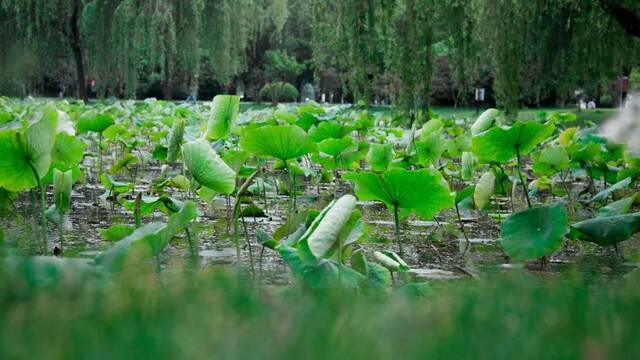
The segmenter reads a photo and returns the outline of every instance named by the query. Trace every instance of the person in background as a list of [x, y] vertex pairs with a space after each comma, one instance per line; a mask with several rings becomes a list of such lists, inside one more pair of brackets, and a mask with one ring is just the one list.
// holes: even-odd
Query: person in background
[[587, 105], [587, 109], [596, 109], [596, 104], [594, 99], [593, 99], [589, 101]]
[[195, 106], [197, 102], [197, 94], [198, 90], [197, 83], [195, 76], [194, 77], [190, 77], [188, 83], [188, 96], [186, 100], [188, 102]]

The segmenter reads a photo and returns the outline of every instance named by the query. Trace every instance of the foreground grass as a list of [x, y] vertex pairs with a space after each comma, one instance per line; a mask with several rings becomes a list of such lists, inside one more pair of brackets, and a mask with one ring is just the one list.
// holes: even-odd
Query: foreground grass
[[365, 358], [369, 359], [452, 358], [561, 358], [594, 357], [626, 358], [640, 352], [636, 326], [640, 319], [640, 272], [611, 283], [589, 283], [579, 277], [551, 278], [544, 274], [530, 275], [520, 273], [496, 274], [483, 280], [449, 283], [433, 283], [418, 287], [406, 287], [388, 294], [366, 295], [345, 291], [312, 292], [302, 286], [282, 288], [262, 288], [248, 279], [220, 271], [192, 275], [179, 272], [158, 275], [137, 268], [110, 278], [54, 268], [40, 268], [28, 261], [4, 267], [0, 275], [0, 358], [271, 358]]

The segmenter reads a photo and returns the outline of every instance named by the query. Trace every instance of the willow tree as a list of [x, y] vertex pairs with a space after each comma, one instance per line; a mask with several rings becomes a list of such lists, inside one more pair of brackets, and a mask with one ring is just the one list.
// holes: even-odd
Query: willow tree
[[396, 2], [392, 34], [393, 38], [387, 50], [388, 66], [398, 77], [400, 81], [399, 91], [400, 89], [399, 105], [407, 111], [411, 123], [420, 119], [421, 114], [428, 114], [429, 99], [430, 95], [433, 62], [432, 47], [434, 39], [434, 27], [435, 21], [433, 17], [434, 5], [433, 0], [400, 0]]
[[204, 6], [204, 0], [123, 0], [114, 11], [114, 23], [112, 35], [119, 65], [124, 75], [124, 83], [125, 93], [129, 96], [134, 95], [138, 85], [138, 79], [141, 73], [146, 74], [148, 78], [154, 73], [162, 73], [163, 92], [164, 100], [172, 99], [173, 79], [194, 77], [198, 72], [200, 47], [199, 42], [201, 27], [201, 16]]
[[446, 54], [451, 72], [452, 81], [454, 85], [454, 106], [456, 106], [465, 100], [473, 87], [478, 76], [478, 68], [477, 43], [474, 39], [474, 19], [471, 4], [468, 0], [445, 0], [434, 8], [437, 20], [437, 30], [441, 31], [439, 37], [444, 41], [449, 43]]
[[494, 90], [498, 106], [502, 107], [508, 115], [515, 115], [520, 105], [520, 75], [525, 64], [526, 36], [531, 15], [532, 1], [526, 0], [473, 0], [473, 8], [477, 21], [476, 33], [483, 45], [484, 55], [489, 62], [494, 76]]
[[200, 44], [204, 70], [211, 74], [213, 79], [224, 85], [228, 84], [234, 77], [246, 69], [245, 51], [252, 36], [257, 36], [256, 29], [257, 23], [262, 14], [258, 11], [259, 7], [255, 0], [206, 0], [201, 16], [202, 28]]
[[80, 29], [80, 23], [84, 8], [88, 2], [81, 0], [3, 0], [2, 5], [4, 10], [16, 18], [14, 31], [23, 35], [23, 41], [26, 37], [27, 42], [45, 44], [51, 47], [41, 47], [43, 57], [53, 48], [60, 44], [64, 45], [73, 59], [75, 64], [77, 89], [79, 98], [87, 100], [87, 94], [85, 72], [85, 59], [83, 39]]

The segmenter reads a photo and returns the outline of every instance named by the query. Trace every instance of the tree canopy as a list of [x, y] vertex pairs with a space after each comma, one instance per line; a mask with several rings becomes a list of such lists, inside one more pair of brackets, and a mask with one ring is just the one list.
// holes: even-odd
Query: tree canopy
[[0, 64], [4, 70], [0, 76], [0, 94], [19, 95], [72, 91], [80, 98], [88, 99], [88, 88], [97, 97], [125, 97], [156, 96], [168, 99], [179, 97], [198, 86], [203, 94], [226, 93], [242, 85], [249, 99], [257, 98], [258, 90], [266, 83], [283, 80], [299, 87], [310, 82], [330, 100], [394, 103], [406, 111], [412, 121], [427, 114], [431, 101], [444, 97], [455, 105], [469, 103], [473, 87], [486, 87], [497, 105], [511, 113], [523, 105], [539, 105], [553, 101], [560, 103], [570, 100], [577, 88], [596, 98], [613, 92], [612, 85], [618, 76], [628, 75], [639, 65], [640, 3], [632, 0], [469, 0], [89, 0], [1, 0], [0, 19], [4, 29], [16, 29], [0, 33]]

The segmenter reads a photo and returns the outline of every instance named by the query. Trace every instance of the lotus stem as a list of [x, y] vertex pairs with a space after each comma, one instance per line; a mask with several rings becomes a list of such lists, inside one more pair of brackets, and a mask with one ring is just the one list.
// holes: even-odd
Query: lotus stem
[[40, 194], [40, 206], [41, 224], [42, 236], [44, 248], [44, 256], [48, 255], [48, 250], [47, 227], [47, 222], [45, 214], [45, 189], [43, 185], [39, 179], [37, 179], [38, 186]]
[[192, 264], [194, 270], [198, 269], [197, 268], [197, 255], [195, 245], [192, 237], [188, 228], [185, 228], [185, 232], [187, 237], [190, 253], [191, 264]]
[[520, 148], [516, 147], [517, 167], [516, 166], [517, 171], [523, 190], [526, 200], [528, 207], [528, 208], [532, 208], [531, 201], [527, 190], [527, 186], [524, 180], [521, 169], [521, 159], [519, 149]]
[[263, 272], [263, 267], [262, 265], [263, 261], [263, 257], [265, 249], [265, 247], [266, 246], [262, 245], [259, 257], [259, 271], [261, 275]]
[[[39, 190], [40, 196], [40, 209], [41, 231], [41, 235], [42, 237], [41, 241], [44, 248], [42, 249], [45, 256], [48, 252], [47, 227], [47, 222], [45, 214], [45, 189], [41, 181], [38, 173], [34, 166], [31, 162], [27, 162], [29, 165], [36, 180], [37, 186]], [[32, 198], [33, 201], [33, 195]]]
[[266, 177], [264, 173], [263, 169], [260, 165], [259, 171], [260, 169], [260, 174], [262, 181], [262, 192], [264, 203], [265, 211], [265, 215], [269, 216], [268, 215], [268, 203], [266, 191]]
[[59, 239], [60, 243], [60, 256], [63, 257], [64, 251], [64, 232], [63, 225], [64, 221], [63, 218], [64, 214], [60, 214], [60, 218], [59, 218], [57, 226], [58, 226]]
[[572, 195], [570, 190], [565, 180], [564, 174], [561, 170], [560, 175], [561, 181], [565, 191], [567, 194], [569, 205], [569, 212], [572, 217], [574, 212], [573, 204]]
[[403, 249], [400, 237], [400, 232], [399, 213], [398, 206], [394, 205], [394, 213], [395, 233], [396, 242], [397, 244], [399, 249], [400, 257], [403, 257], [404, 255]]
[[137, 229], [138, 228], [141, 227], [141, 193], [138, 193], [138, 194], [135, 199], [134, 210], [135, 225]]
[[[32, 228], [35, 229], [36, 227], [36, 201], [35, 194], [33, 190], [34, 189], [30, 189], [29, 194], [30, 194], [31, 214], [31, 218]], [[39, 246], [41, 249], [39, 250], [43, 251], [42, 246], [42, 241], [41, 240]]]
[[248, 249], [250, 261], [251, 271], [253, 275], [255, 272], [253, 256], [252, 247], [250, 242], [248, 233], [246, 223], [243, 216], [240, 217], [242, 224], [246, 241]]
[[[247, 189], [250, 185], [253, 180], [258, 174], [259, 170], [255, 170], [249, 177], [238, 190], [236, 193], [236, 200], [234, 205], [232, 221], [233, 223], [233, 233], [232, 238], [236, 248], [237, 266], [240, 267], [240, 247], [238, 233], [238, 219], [240, 215], [241, 204], [240, 197]], [[246, 238], [247, 243], [250, 241]]]
[[456, 202], [455, 207], [456, 213], [458, 221], [459, 227], [466, 241], [467, 247], [469, 246], [469, 240], [465, 231], [458, 205]]
[[98, 145], [97, 149], [98, 153], [98, 160], [99, 162], [98, 167], [98, 175], [102, 173], [103, 167], [102, 151], [101, 147], [102, 141], [102, 132], [98, 133]]

